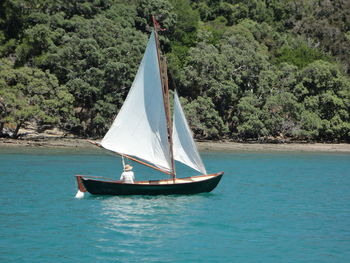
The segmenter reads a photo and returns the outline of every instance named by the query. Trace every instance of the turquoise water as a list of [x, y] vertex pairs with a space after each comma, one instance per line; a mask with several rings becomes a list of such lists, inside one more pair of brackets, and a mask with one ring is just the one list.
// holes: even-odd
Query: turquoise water
[[[212, 193], [189, 196], [129, 197], [101, 197], [87, 196], [80, 200], [74, 198], [76, 190], [73, 174], [84, 174], [110, 176], [119, 176], [120, 161], [112, 156], [98, 152], [71, 150], [23, 149], [0, 149], [0, 220], [1, 224], [0, 239], [0, 262], [212, 262], [350, 262], [350, 154], [294, 153], [203, 153], [203, 158], [209, 172], [224, 170], [225, 174], [219, 185]], [[137, 177], [147, 176], [143, 168], [136, 166]]]

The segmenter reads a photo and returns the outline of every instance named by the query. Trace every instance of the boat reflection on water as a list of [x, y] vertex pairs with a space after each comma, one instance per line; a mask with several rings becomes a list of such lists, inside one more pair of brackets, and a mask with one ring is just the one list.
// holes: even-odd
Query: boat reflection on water
[[154, 225], [154, 223], [161, 224], [167, 224], [166, 218], [171, 218], [173, 214], [183, 213], [185, 202], [185, 197], [182, 201], [176, 198], [168, 198], [164, 196], [159, 197], [147, 197], [139, 198], [141, 197], [129, 198], [107, 198], [102, 201], [102, 213], [108, 217], [108, 221], [113, 231], [113, 227], [117, 231], [128, 234], [127, 228], [144, 227], [148, 225]]
[[119, 256], [129, 256], [136, 253], [135, 248], [137, 248], [137, 255], [143, 254], [144, 260], [155, 249], [164, 248], [168, 242], [172, 242], [180, 237], [188, 226], [190, 218], [186, 219], [193, 207], [189, 205], [195, 203], [200, 204], [207, 194], [190, 196], [154, 196], [120, 197], [116, 196], [112, 197], [89, 197], [100, 200], [101, 210], [100, 220], [98, 224], [99, 238], [96, 243], [96, 247], [104, 253], [112, 253]]

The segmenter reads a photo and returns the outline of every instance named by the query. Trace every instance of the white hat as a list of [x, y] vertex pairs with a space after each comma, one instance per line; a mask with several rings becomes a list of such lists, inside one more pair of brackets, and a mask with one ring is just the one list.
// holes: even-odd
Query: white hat
[[132, 166], [127, 164], [127, 165], [124, 166], [124, 170], [127, 171], [129, 171], [133, 169], [133, 167]]

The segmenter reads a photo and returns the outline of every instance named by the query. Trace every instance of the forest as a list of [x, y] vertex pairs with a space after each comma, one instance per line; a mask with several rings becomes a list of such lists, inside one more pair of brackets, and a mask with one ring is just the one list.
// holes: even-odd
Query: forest
[[20, 137], [20, 129], [31, 123], [41, 130], [57, 127], [68, 133], [85, 138], [101, 138], [108, 129], [127, 95], [140, 62], [153, 26], [151, 16], [155, 16], [164, 31], [159, 32], [162, 52], [167, 58], [170, 90], [177, 90], [196, 140], [270, 141], [341, 142], [350, 142], [350, 1], [345, 0], [123, 0], [4, 0], [0, 2], [0, 137]]

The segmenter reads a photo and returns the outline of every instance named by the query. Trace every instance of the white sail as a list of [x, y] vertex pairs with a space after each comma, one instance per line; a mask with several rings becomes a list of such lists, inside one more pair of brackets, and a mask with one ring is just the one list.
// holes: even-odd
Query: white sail
[[101, 145], [105, 148], [112, 151], [137, 157], [141, 159], [145, 160], [169, 171], [171, 170], [171, 160], [168, 140], [166, 116], [164, 106], [161, 82], [158, 61], [155, 34], [152, 32], [143, 58], [132, 86], [126, 99], [120, 111], [109, 130], [102, 140]]
[[173, 128], [173, 145], [174, 159], [202, 173], [203, 174], [207, 174], [205, 167], [198, 152], [197, 148], [192, 136], [192, 133], [187, 122], [179, 100], [177, 93], [175, 91], [174, 100]]

